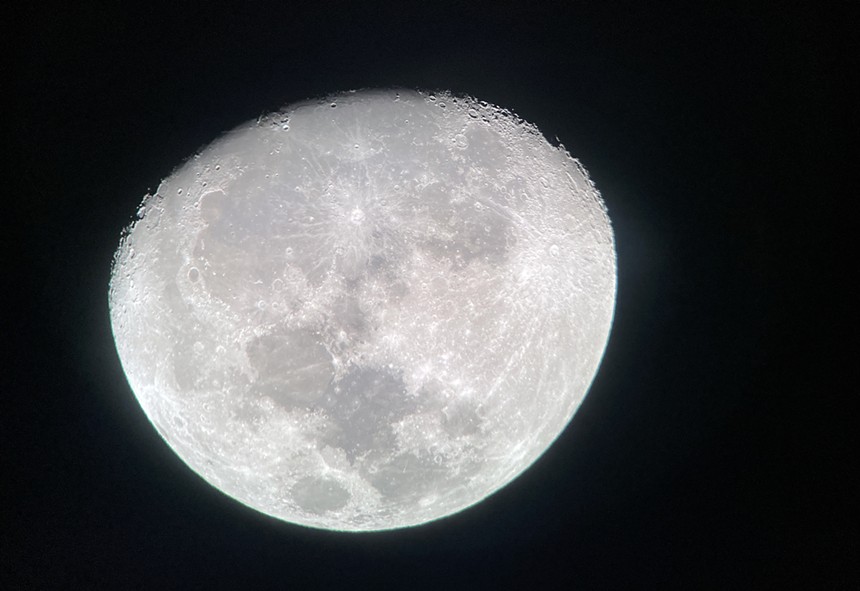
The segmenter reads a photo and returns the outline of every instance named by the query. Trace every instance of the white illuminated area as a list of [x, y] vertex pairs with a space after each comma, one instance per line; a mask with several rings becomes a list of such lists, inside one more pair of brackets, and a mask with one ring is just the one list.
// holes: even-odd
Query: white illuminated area
[[412, 526], [446, 516], [475, 504], [519, 475], [549, 447], [573, 417], [595, 375], [610, 332], [616, 292], [616, 265], [612, 230], [601, 198], [582, 166], [561, 147], [553, 147], [536, 128], [504, 110], [466, 97], [401, 90], [352, 92], [290, 107], [230, 131], [176, 170], [141, 206], [138, 219], [121, 239], [110, 286], [110, 309], [116, 345], [130, 385], [153, 425], [186, 464], [212, 485], [246, 505], [280, 519], [317, 528], [361, 531]]

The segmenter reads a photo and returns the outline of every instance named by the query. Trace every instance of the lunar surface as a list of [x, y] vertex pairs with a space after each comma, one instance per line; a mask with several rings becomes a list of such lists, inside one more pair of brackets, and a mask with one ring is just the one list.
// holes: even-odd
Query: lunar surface
[[408, 527], [444, 517], [475, 504], [518, 476], [549, 447], [570, 421], [591, 384], [604, 351], [615, 307], [616, 267], [613, 234], [603, 202], [583, 167], [561, 146], [550, 145], [537, 129], [510, 112], [467, 97], [405, 90], [357, 91], [294, 105], [229, 131], [173, 172], [141, 205], [137, 219], [124, 233], [115, 258], [109, 292], [110, 312], [117, 350], [132, 390], [155, 428], [184, 462], [209, 483], [249, 507], [288, 522], [324, 529], [360, 531]]

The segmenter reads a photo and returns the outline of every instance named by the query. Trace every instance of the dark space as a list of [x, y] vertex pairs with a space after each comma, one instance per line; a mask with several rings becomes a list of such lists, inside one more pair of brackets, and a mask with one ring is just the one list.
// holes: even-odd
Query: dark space
[[[857, 589], [857, 532], [848, 510], [858, 491], [850, 476], [856, 440], [846, 406], [851, 391], [836, 379], [848, 368], [839, 358], [857, 335], [848, 328], [848, 291], [837, 283], [857, 271], [835, 261], [849, 230], [848, 136], [856, 117], [846, 106], [850, 75], [857, 69], [846, 4], [745, 2], [733, 7], [708, 3], [520, 2], [482, 1], [383, 4], [342, 2], [227, 2], [155, 4], [105, 3], [38, 3], [12, 10], [7, 55], [12, 58], [6, 186], [3, 223], [4, 291], [8, 297], [3, 351], [1, 589], [721, 589]], [[553, 447], [515, 482], [466, 512], [418, 528], [371, 534], [331, 533], [278, 522], [230, 500], [187, 469], [153, 430], [126, 383], [110, 331], [106, 295], [112, 256], [141, 199], [180, 163], [225, 130], [288, 103], [343, 90], [395, 86], [452, 90], [512, 109], [582, 161], [605, 198], [615, 231], [620, 279], [615, 321], [602, 366], [582, 407]]]

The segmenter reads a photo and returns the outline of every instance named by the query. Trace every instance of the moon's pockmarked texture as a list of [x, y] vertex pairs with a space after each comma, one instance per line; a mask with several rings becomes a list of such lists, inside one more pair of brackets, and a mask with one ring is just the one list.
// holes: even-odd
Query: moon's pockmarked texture
[[322, 101], [299, 104], [232, 130], [189, 160], [144, 199], [136, 221], [122, 237], [110, 283], [110, 312], [117, 349], [131, 386], [149, 419], [177, 454], [209, 483], [250, 507], [285, 521], [334, 530], [380, 530], [421, 524], [467, 508], [508, 483], [536, 460], [565, 428], [587, 392], [604, 351], [614, 311], [616, 270], [613, 234], [600, 195], [578, 162], [512, 113], [466, 97], [394, 90], [351, 92]]

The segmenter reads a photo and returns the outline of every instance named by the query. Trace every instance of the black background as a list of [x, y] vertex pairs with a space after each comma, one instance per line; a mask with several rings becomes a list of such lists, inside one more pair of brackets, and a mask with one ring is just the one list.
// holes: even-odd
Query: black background
[[[0, 588], [206, 588], [361, 589], [856, 588], [856, 538], [846, 507], [858, 495], [847, 464], [855, 441], [843, 401], [854, 395], [834, 379], [847, 368], [834, 359], [849, 346], [848, 309], [833, 279], [856, 275], [854, 267], [836, 265], [834, 223], [847, 216], [853, 189], [844, 184], [850, 164], [843, 150], [854, 118], [842, 106], [855, 63], [848, 60], [847, 12], [823, 4], [747, 3], [719, 9], [706, 3], [620, 5], [609, 2], [430, 2], [375, 5], [362, 2], [262, 3], [218, 1], [174, 8], [88, 3], [30, 7], [13, 13], [15, 76], [11, 88], [21, 107], [7, 114], [12, 146], [4, 200], [4, 290], [12, 299], [4, 319], [2, 526]], [[141, 198], [188, 156], [229, 128], [289, 102], [354, 88], [393, 86], [451, 89], [512, 109], [582, 160], [607, 202], [618, 242], [619, 286], [615, 323], [603, 364], [587, 399], [557, 443], [521, 478], [468, 511], [421, 527], [386, 533], [336, 534], [278, 522], [230, 500], [197, 477], [165, 446], [136, 403], [114, 351], [106, 301], [111, 257]]]

